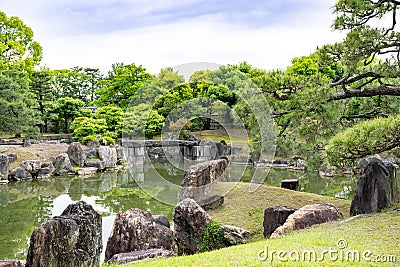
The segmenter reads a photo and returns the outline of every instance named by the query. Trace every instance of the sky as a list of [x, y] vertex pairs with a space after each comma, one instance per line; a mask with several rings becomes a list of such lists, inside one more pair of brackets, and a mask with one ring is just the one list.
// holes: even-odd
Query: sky
[[42, 65], [52, 69], [72, 68], [76, 66], [98, 68], [105, 74], [110, 70], [112, 64], [118, 63], [142, 65], [150, 72], [156, 74], [162, 68], [197, 62], [206, 62], [224, 65], [235, 64], [245, 61], [255, 67], [269, 70], [286, 68], [294, 57], [308, 55], [322, 45], [342, 41], [341, 33], [332, 31], [330, 27], [334, 18], [331, 12], [336, 0], [176, 0], [14, 0], [0, 0], [0, 10], [8, 16], [17, 16], [34, 31], [34, 40], [39, 42], [43, 48], [43, 56]]

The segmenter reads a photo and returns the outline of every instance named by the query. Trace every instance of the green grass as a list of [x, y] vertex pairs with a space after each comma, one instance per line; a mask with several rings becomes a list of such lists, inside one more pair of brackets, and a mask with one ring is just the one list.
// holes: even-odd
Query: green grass
[[[368, 218], [355, 220], [347, 223], [336, 222], [324, 224], [307, 229], [293, 232], [285, 237], [278, 239], [264, 239], [262, 235], [263, 229], [262, 225], [264, 208], [278, 205], [285, 205], [299, 208], [307, 204], [330, 203], [336, 205], [343, 214], [345, 218], [349, 218], [350, 201], [308, 193], [294, 191], [265, 185], [261, 185], [255, 192], [249, 192], [249, 183], [238, 183], [225, 197], [224, 205], [219, 209], [208, 212], [215, 221], [221, 224], [230, 224], [252, 231], [251, 241], [247, 244], [199, 254], [139, 263], [127, 266], [252, 266], [309, 266], [311, 262], [281, 262], [277, 259], [272, 262], [268, 261], [260, 261], [256, 254], [267, 246], [269, 250], [284, 250], [288, 252], [294, 250], [300, 253], [306, 250], [315, 249], [319, 258], [324, 249], [337, 249], [336, 243], [340, 239], [345, 239], [348, 243], [348, 250], [358, 250], [362, 252], [368, 249], [376, 254], [395, 254], [400, 261], [400, 250], [397, 245], [400, 237], [400, 212], [393, 210], [375, 215]], [[312, 266], [360, 266], [361, 262], [333, 262], [328, 259], [323, 262], [317, 262]], [[220, 183], [229, 188], [235, 184], [229, 183]], [[367, 262], [363, 262], [362, 266], [368, 266]], [[392, 266], [383, 264], [382, 266]]]
[[[368, 257], [372, 258], [378, 255], [395, 255], [397, 259], [397, 264], [400, 264], [400, 247], [398, 241], [400, 237], [400, 212], [395, 210], [394, 210], [373, 215], [367, 218], [358, 219], [347, 223], [343, 222], [335, 222], [323, 224], [306, 229], [294, 232], [282, 238], [276, 239], [267, 239], [254, 242], [247, 244], [189, 256], [185, 256], [138, 263], [130, 266], [240, 266], [397, 266], [393, 263], [380, 263], [368, 262], [363, 259], [363, 253], [369, 250], [372, 254]], [[284, 262], [279, 260], [277, 254], [274, 254], [274, 260], [270, 261], [271, 257], [264, 261], [260, 260], [257, 256], [261, 251], [263, 252], [260, 256], [265, 259], [265, 250], [270, 257], [273, 251], [284, 251], [291, 254], [282, 257], [289, 262]], [[348, 243], [346, 248], [340, 249], [337, 244], [338, 240], [344, 240]], [[314, 250], [316, 254], [316, 262], [310, 262], [309, 252]], [[347, 256], [354, 252], [360, 254], [360, 261], [354, 261], [352, 256]], [[327, 253], [323, 254], [324, 250], [332, 252], [332, 261]], [[299, 254], [300, 261], [291, 261], [290, 258], [296, 258]], [[306, 261], [302, 261], [303, 253]], [[339, 255], [344, 255], [341, 259]]]
[[348, 217], [350, 206], [350, 201], [342, 199], [333, 198], [310, 193], [300, 192], [285, 189], [266, 185], [260, 185], [257, 190], [253, 192], [249, 192], [250, 183], [238, 183], [233, 187], [232, 183], [220, 183], [229, 188], [234, 187], [229, 192], [225, 197], [223, 206], [219, 209], [209, 211], [210, 216], [217, 222], [221, 224], [228, 224], [237, 226], [243, 228], [252, 232], [252, 239], [255, 240], [262, 238], [263, 229], [262, 225], [263, 219], [263, 213], [266, 208], [278, 205], [284, 205], [299, 208], [308, 204], [312, 204], [331, 203], [338, 207], [345, 217]]

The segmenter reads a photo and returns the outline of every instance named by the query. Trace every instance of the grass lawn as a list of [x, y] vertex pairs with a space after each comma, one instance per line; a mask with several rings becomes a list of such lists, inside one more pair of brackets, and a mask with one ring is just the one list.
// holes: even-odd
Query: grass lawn
[[[239, 182], [225, 197], [223, 208], [209, 212], [213, 219], [221, 224], [229, 224], [242, 227], [252, 232], [252, 238], [248, 244], [236, 246], [199, 254], [137, 263], [129, 266], [255, 266], [400, 266], [400, 206], [375, 214], [348, 222], [333, 222], [319, 225], [306, 229], [293, 232], [282, 238], [276, 239], [263, 239], [262, 234], [263, 212], [265, 208], [276, 205], [286, 205], [298, 208], [307, 204], [318, 203], [332, 203], [340, 209], [345, 218], [349, 217], [350, 201], [301, 192], [297, 192], [265, 185], [260, 186], [255, 192], [248, 192], [249, 184]], [[378, 259], [377, 256], [383, 256], [381, 260], [392, 261], [395, 255], [398, 263], [386, 262], [372, 262]], [[347, 244], [345, 248], [338, 247], [338, 240], [340, 245]], [[277, 257], [280, 250], [281, 260]]]
[[[399, 244], [400, 232], [400, 210], [392, 210], [348, 222], [335, 222], [323, 224], [306, 229], [294, 232], [282, 238], [260, 240], [247, 244], [189, 256], [185, 256], [138, 263], [131, 266], [218, 266], [400, 266], [400, 248]], [[379, 260], [392, 261], [396, 257], [397, 263], [389, 262], [373, 262]], [[281, 258], [277, 258], [280, 252]], [[341, 249], [346, 243], [347, 246]]]

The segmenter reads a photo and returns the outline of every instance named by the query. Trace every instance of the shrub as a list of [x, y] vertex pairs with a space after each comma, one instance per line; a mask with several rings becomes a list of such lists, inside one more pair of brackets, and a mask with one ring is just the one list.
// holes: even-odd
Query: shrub
[[212, 221], [210, 223], [206, 224], [202, 234], [202, 239], [203, 239], [202, 243], [200, 247], [200, 252], [210, 251], [212, 250], [219, 249], [225, 247], [224, 242], [224, 234], [220, 228], [221, 225], [216, 222]]
[[99, 140], [100, 144], [102, 145], [106, 145], [115, 144], [115, 140], [112, 138], [108, 136], [102, 136]]
[[365, 121], [355, 125], [338, 134], [332, 138], [326, 148], [326, 152], [329, 160], [332, 164], [339, 166], [345, 164], [350, 165], [354, 164], [354, 161], [361, 158], [390, 150], [400, 145], [400, 116], [384, 118], [379, 118]]

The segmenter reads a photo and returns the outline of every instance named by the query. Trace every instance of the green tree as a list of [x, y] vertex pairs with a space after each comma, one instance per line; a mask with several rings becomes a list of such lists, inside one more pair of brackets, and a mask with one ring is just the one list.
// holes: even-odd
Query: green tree
[[101, 97], [93, 102], [96, 106], [117, 106], [125, 110], [126, 110], [130, 103], [136, 92], [151, 76], [150, 74], [146, 72], [146, 69], [141, 66], [136, 66], [134, 63], [126, 65], [122, 64], [114, 64], [111, 71], [109, 72], [107, 77], [100, 82], [101, 86], [102, 87], [95, 92]]
[[42, 56], [42, 48], [39, 43], [33, 40], [33, 32], [30, 27], [24, 24], [18, 17], [14, 16], [8, 18], [6, 14], [0, 11], [0, 54], [1, 60], [5, 63], [14, 65], [14, 67], [18, 66], [28, 71], [28, 72], [32, 71], [34, 66], [40, 63]]
[[34, 135], [38, 134], [39, 130], [37, 126], [41, 126], [41, 121], [37, 111], [38, 105], [34, 94], [29, 89], [29, 77], [27, 72], [25, 71], [8, 66], [1, 61], [0, 62], [0, 133], [5, 134], [25, 134]]
[[125, 119], [124, 124], [123, 133], [124, 137], [130, 137], [135, 136], [151, 138], [155, 135], [160, 133], [164, 125], [164, 117], [160, 115], [157, 111], [152, 109], [151, 105], [147, 104], [141, 104], [136, 106], [131, 107], [127, 110]]
[[60, 120], [62, 120], [64, 127], [63, 129], [64, 133], [69, 133], [69, 128], [70, 124], [75, 118], [80, 116], [82, 113], [82, 109], [84, 105], [84, 102], [79, 99], [76, 99], [68, 97], [63, 97], [65, 98], [59, 98], [53, 108], [52, 113], [56, 114]]
[[334, 164], [339, 166], [348, 165], [353, 165], [354, 167], [355, 160], [371, 155], [387, 151], [397, 147], [400, 145], [400, 115], [395, 117], [383, 118], [378, 118], [362, 122], [346, 129], [346, 130], [337, 134], [330, 140], [326, 150], [329, 161]]
[[102, 75], [98, 69], [90, 68], [83, 68], [78, 66], [70, 69], [55, 70], [51, 72], [53, 73], [52, 85], [56, 93], [56, 98], [69, 97], [79, 99], [84, 102], [86, 107], [96, 98], [95, 91], [100, 88], [100, 80], [102, 79]]
[[73, 132], [73, 136], [76, 140], [81, 141], [84, 137], [91, 136], [95, 136], [100, 134], [104, 134], [107, 130], [107, 124], [105, 119], [98, 119], [87, 117], [76, 117], [72, 123], [71, 124], [70, 128]]
[[40, 128], [41, 133], [45, 133], [47, 130], [48, 120], [48, 116], [49, 116], [48, 112], [51, 108], [54, 100], [54, 91], [51, 85], [51, 75], [49, 70], [43, 68], [38, 71], [34, 71], [32, 75], [30, 87], [31, 91], [35, 94], [37, 102], [38, 102], [38, 106], [37, 110], [39, 111], [43, 124]]
[[143, 103], [154, 104], [156, 101], [170, 90], [184, 83], [184, 77], [175, 72], [170, 68], [161, 69], [159, 74], [156, 76], [150, 76], [146, 82], [139, 87], [134, 95], [131, 100], [130, 105], [135, 106]]
[[115, 138], [121, 137], [123, 125], [124, 118], [125, 114], [121, 108], [117, 107], [108, 106], [104, 106], [97, 109], [93, 115], [93, 118], [98, 119], [104, 119], [106, 122], [107, 128], [105, 134], [110, 137]]

